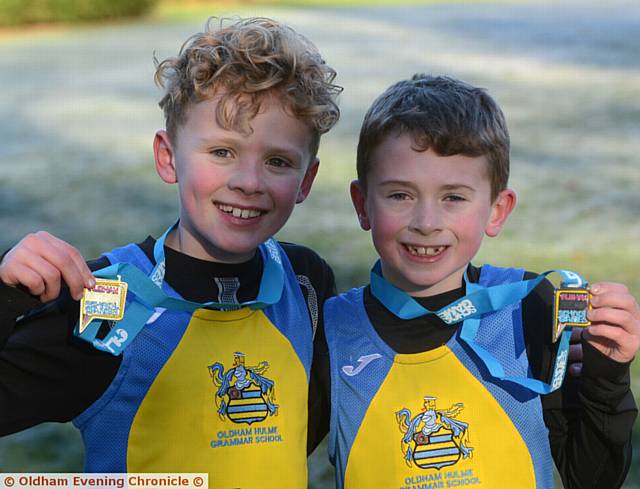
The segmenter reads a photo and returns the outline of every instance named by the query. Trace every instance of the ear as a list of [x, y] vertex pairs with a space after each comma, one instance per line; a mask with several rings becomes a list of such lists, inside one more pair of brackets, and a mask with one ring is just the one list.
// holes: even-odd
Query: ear
[[497, 197], [492, 205], [492, 208], [490, 218], [485, 228], [486, 235], [490, 237], [494, 237], [498, 235], [516, 204], [516, 195], [514, 191], [510, 189], [504, 189]]
[[158, 130], [155, 135], [153, 145], [156, 171], [163, 181], [170, 184], [174, 184], [178, 181], [175, 164], [175, 157], [174, 152], [168, 133], [164, 130]]
[[350, 185], [350, 191], [352, 202], [356, 211], [360, 226], [364, 231], [369, 231], [371, 228], [366, 208], [366, 193], [361, 182], [358, 180], [353, 180]]
[[296, 199], [296, 203], [302, 203], [306, 199], [310, 192], [314, 180], [317, 174], [319, 168], [320, 160], [316, 157], [311, 163], [304, 176]]

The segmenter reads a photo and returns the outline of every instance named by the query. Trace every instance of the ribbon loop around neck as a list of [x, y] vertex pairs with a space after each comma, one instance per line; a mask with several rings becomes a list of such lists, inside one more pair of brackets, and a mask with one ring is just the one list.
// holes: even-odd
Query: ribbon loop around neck
[[387, 281], [382, 274], [381, 263], [379, 259], [371, 269], [370, 284], [371, 292], [388, 310], [401, 319], [408, 320], [432, 314], [436, 315], [448, 325], [454, 325], [463, 322], [458, 335], [477, 355], [493, 377], [518, 384], [539, 394], [546, 394], [555, 390], [561, 386], [566, 370], [571, 329], [567, 327], [561, 335], [550, 384], [534, 378], [506, 376], [504, 368], [494, 356], [475, 341], [482, 316], [502, 309], [523, 299], [551, 273], [559, 273], [562, 278], [562, 287], [586, 287], [587, 283], [579, 274], [566, 270], [548, 270], [533, 279], [487, 287], [469, 282], [466, 272], [464, 276], [467, 292], [465, 296], [436, 311], [432, 311], [424, 307], [408, 294]]
[[220, 309], [246, 307], [253, 309], [262, 309], [278, 302], [281, 298], [284, 286], [284, 269], [279, 247], [274, 239], [269, 239], [258, 247], [263, 259], [263, 270], [257, 297], [255, 299], [238, 304], [232, 304], [214, 301], [200, 303], [168, 295], [162, 288], [166, 269], [164, 249], [165, 240], [169, 233], [177, 227], [178, 221], [164, 232], [154, 245], [154, 256], [156, 263], [151, 273], [147, 275], [135, 266], [128, 263], [117, 263], [93, 272], [97, 278], [120, 279], [128, 284], [128, 299], [124, 318], [116, 323], [102, 340], [97, 338], [100, 322], [91, 323], [81, 334], [77, 324], [73, 334], [90, 343], [98, 349], [117, 355], [127, 347], [150, 319], [154, 319], [165, 310], [191, 313], [198, 309]]

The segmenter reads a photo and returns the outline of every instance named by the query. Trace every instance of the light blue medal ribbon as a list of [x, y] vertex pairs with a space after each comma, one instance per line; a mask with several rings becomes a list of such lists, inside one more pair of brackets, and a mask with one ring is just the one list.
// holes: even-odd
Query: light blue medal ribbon
[[485, 287], [469, 282], [465, 272], [464, 278], [468, 293], [463, 297], [436, 311], [431, 311], [425, 308], [405, 292], [397, 288], [382, 277], [380, 260], [378, 260], [371, 271], [370, 286], [372, 294], [391, 312], [401, 319], [412, 319], [434, 313], [448, 325], [453, 325], [464, 320], [460, 330], [460, 337], [479, 357], [493, 377], [521, 385], [539, 394], [546, 394], [559, 388], [562, 384], [566, 370], [571, 332], [571, 327], [566, 327], [561, 336], [555, 360], [551, 384], [532, 378], [505, 375], [503, 367], [495, 357], [475, 341], [480, 323], [480, 317], [484, 314], [494, 312], [523, 299], [550, 273], [559, 273], [562, 277], [562, 287], [586, 287], [587, 284], [581, 276], [573, 272], [565, 270], [553, 270], [547, 271], [533, 279], [489, 287]]
[[191, 313], [198, 309], [205, 308], [212, 309], [247, 307], [254, 309], [262, 309], [279, 301], [284, 287], [284, 271], [278, 246], [272, 238], [259, 246], [264, 264], [261, 281], [256, 299], [238, 304], [214, 302], [199, 303], [169, 296], [162, 289], [165, 272], [164, 242], [168, 234], [178, 225], [176, 221], [156, 242], [154, 248], [155, 267], [148, 276], [132, 264], [124, 263], [113, 264], [93, 273], [98, 278], [114, 279], [118, 278], [128, 284], [128, 301], [123, 319], [117, 322], [102, 341], [96, 337], [103, 321], [92, 321], [81, 334], [78, 325], [75, 326], [74, 334], [84, 340], [93, 344], [95, 348], [117, 355], [123, 351], [154, 315], [158, 316], [165, 310]]

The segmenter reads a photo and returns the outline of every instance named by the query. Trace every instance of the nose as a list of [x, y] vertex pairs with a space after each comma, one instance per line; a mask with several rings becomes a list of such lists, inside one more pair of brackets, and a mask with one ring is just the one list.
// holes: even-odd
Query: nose
[[412, 214], [409, 223], [409, 230], [421, 234], [426, 235], [442, 229], [442, 224], [443, 220], [442, 211], [439, 207], [436, 202], [426, 201], [418, 201], [412, 210]]
[[232, 173], [228, 180], [228, 185], [230, 189], [239, 191], [248, 195], [262, 192], [264, 182], [263, 167], [262, 162], [252, 161], [243, 161], [238, 164], [232, 169]]

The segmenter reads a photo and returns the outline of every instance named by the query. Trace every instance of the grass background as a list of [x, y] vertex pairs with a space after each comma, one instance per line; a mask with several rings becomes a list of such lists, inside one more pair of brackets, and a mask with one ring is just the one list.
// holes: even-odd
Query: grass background
[[[612, 0], [605, 5], [595, 0], [492, 2], [411, 2], [405, 5], [357, 2], [304, 0], [275, 7], [264, 2], [239, 2], [221, 7], [199, 2], [161, 3], [151, 17], [142, 20], [75, 27], [41, 26], [0, 32], [0, 249], [6, 249], [28, 232], [43, 228], [76, 245], [88, 259], [114, 246], [158, 234], [175, 219], [177, 200], [175, 189], [162, 183], [153, 170], [151, 144], [153, 134], [163, 123], [157, 103], [161, 95], [152, 83], [154, 53], [161, 59], [175, 54], [184, 39], [202, 27], [208, 15], [267, 15], [286, 22], [312, 39], [338, 74], [345, 91], [341, 98], [342, 120], [321, 142], [321, 171], [309, 199], [295, 213], [280, 238], [308, 244], [319, 251], [334, 267], [341, 291], [364, 282], [374, 257], [368, 234], [360, 231], [348, 199], [348, 182], [355, 177], [355, 145], [362, 116], [374, 97], [392, 83], [415, 72], [446, 73], [488, 88], [505, 110], [512, 136], [512, 187], [518, 192], [519, 204], [500, 238], [486, 240], [475, 264], [519, 265], [537, 271], [560, 266], [580, 271], [592, 282], [604, 279], [626, 282], [636, 297], [640, 297], [640, 166], [640, 5], [631, 0]], [[0, 440], [0, 471], [76, 471], [82, 468], [81, 440], [70, 425], [47, 424]], [[323, 452], [317, 451], [311, 462], [311, 488], [333, 487]], [[640, 488], [640, 460], [637, 454], [625, 488]], [[633, 368], [633, 389], [640, 394], [639, 362]], [[640, 452], [640, 429], [636, 423], [633, 446]]]

